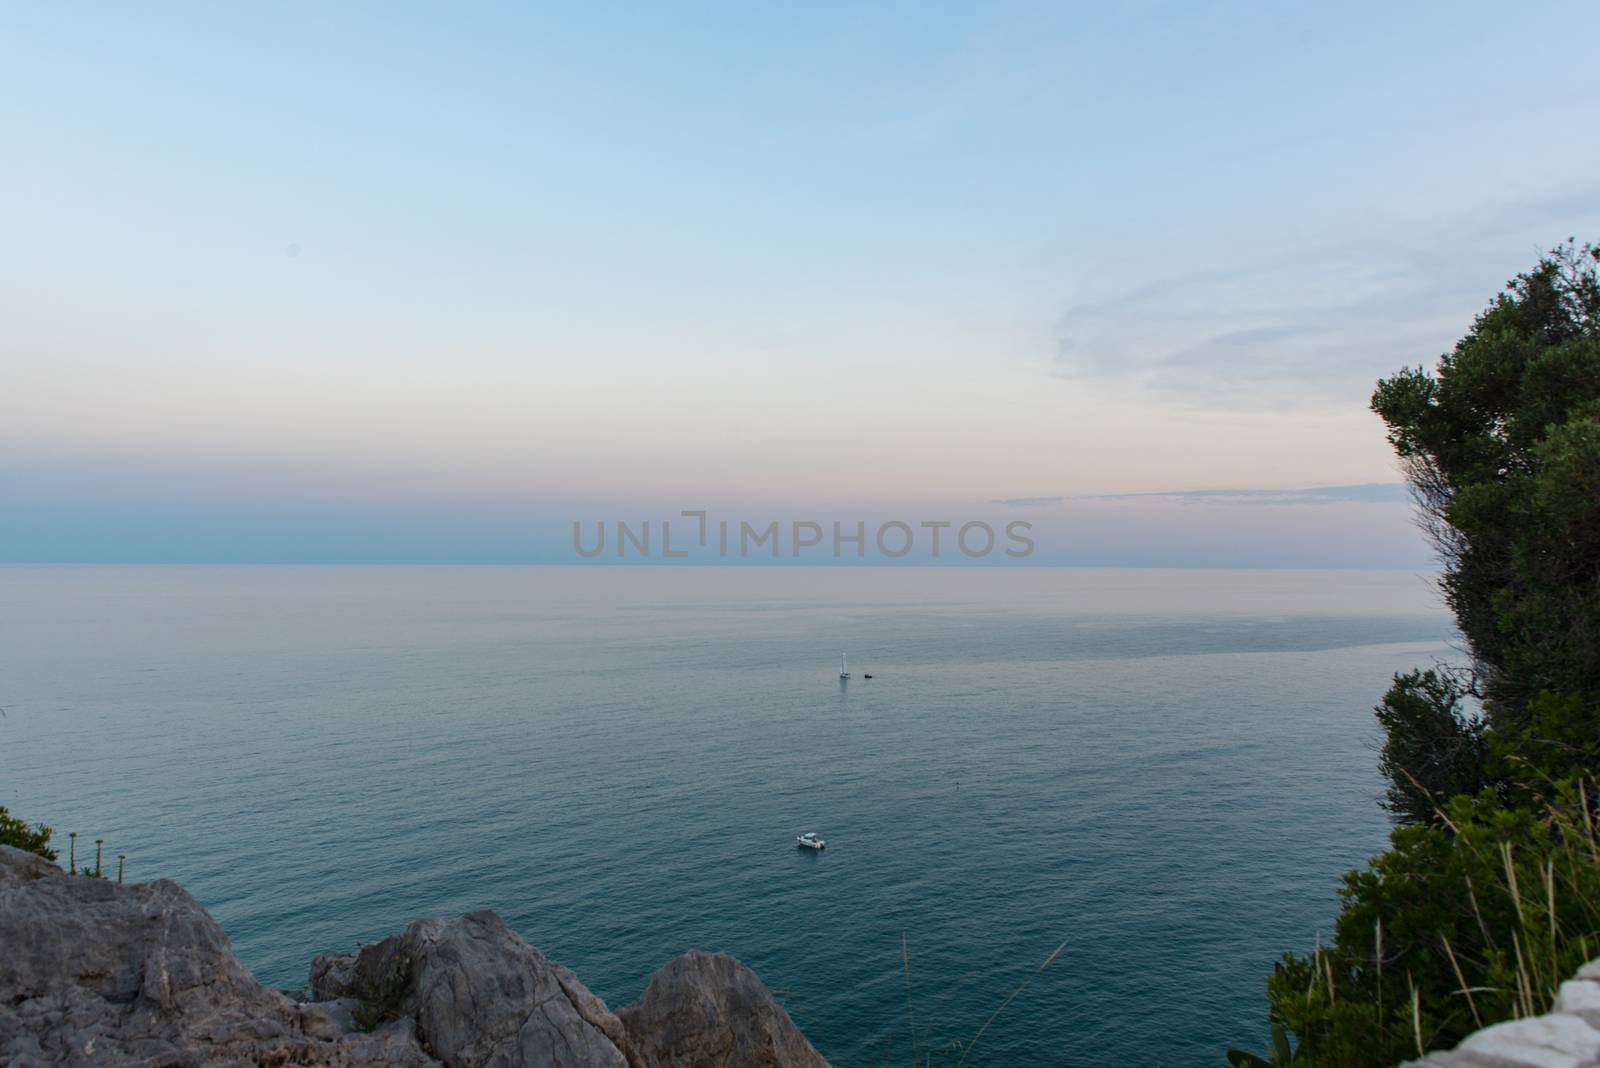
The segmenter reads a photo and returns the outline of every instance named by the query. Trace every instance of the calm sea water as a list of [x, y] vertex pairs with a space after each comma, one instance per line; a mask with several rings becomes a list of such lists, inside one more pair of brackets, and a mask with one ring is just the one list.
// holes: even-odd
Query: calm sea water
[[[910, 1064], [914, 1049], [944, 1065], [1059, 944], [1066, 948], [986, 1030], [967, 1063], [1221, 1065], [1228, 1043], [1264, 1044], [1263, 977], [1281, 951], [1308, 947], [1334, 916], [1338, 874], [1383, 847], [1370, 708], [1394, 672], [1449, 656], [1450, 623], [1425, 577], [1400, 573], [929, 569], [8, 567], [0, 575], [0, 801], [26, 816], [127, 854], [130, 879], [177, 878], [223, 921], [242, 960], [270, 985], [303, 984], [312, 955], [390, 934], [413, 918], [490, 908], [615, 1006], [637, 997], [653, 968], [692, 946], [730, 952], [755, 967], [822, 1051], [838, 1065]], [[814, 828], [830, 841], [825, 854], [797, 851], [793, 835]], [[857, 677], [836, 679], [841, 647]]]

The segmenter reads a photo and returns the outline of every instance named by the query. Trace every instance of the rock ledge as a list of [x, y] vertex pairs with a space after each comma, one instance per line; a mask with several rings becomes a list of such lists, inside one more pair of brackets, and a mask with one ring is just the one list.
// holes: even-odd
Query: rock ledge
[[0, 845], [0, 1063], [26, 1068], [61, 1065], [284, 1065], [607, 1068], [827, 1068], [824, 1062], [755, 974], [730, 956], [691, 952], [658, 969], [640, 1000], [614, 1013], [569, 971], [524, 942], [493, 912], [419, 921], [356, 954], [329, 954], [315, 958], [310, 971], [311, 1002], [299, 1002], [259, 984], [237, 960], [221, 927], [185, 890], [168, 880], [132, 885], [66, 875], [56, 864]]

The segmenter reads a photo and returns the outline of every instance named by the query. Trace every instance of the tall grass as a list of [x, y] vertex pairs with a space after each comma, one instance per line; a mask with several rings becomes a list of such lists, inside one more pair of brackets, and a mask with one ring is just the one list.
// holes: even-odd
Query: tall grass
[[[1459, 798], [1440, 810], [1440, 828], [1403, 827], [1392, 833], [1392, 850], [1344, 878], [1344, 906], [1333, 945], [1284, 959], [1268, 982], [1274, 1019], [1299, 1037], [1292, 1063], [1359, 1068], [1418, 1056], [1420, 1051], [1448, 1048], [1479, 1027], [1549, 1012], [1563, 983], [1600, 947], [1600, 846], [1593, 813], [1594, 785], [1579, 781], [1551, 785], [1548, 797], [1537, 810], [1509, 809], [1490, 798]], [[1286, 1051], [1275, 1049], [1267, 1058], [1235, 1059], [1236, 1064], [1283, 1063]]]

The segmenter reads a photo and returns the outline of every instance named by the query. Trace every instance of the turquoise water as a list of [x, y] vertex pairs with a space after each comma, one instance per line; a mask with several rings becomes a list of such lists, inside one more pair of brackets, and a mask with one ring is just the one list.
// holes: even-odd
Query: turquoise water
[[[242, 959], [265, 983], [298, 987], [314, 953], [377, 938], [418, 917], [490, 907], [614, 1006], [637, 997], [653, 968], [692, 946], [731, 952], [756, 968], [823, 1052], [839, 1065], [910, 1064], [914, 1044], [900, 947], [906, 939], [916, 1050], [944, 1065], [1059, 944], [1063, 953], [989, 1026], [967, 1064], [1221, 1064], [1226, 1044], [1264, 1042], [1263, 976], [1283, 950], [1308, 946], [1333, 918], [1337, 876], [1383, 846], [1370, 708], [1394, 672], [1449, 656], [1450, 623], [1424, 577], [1400, 573], [929, 569], [8, 567], [0, 581], [0, 804], [129, 855], [129, 878], [178, 878], [224, 922]], [[794, 849], [794, 834], [815, 828], [830, 841], [822, 855]], [[836, 679], [841, 647], [857, 677]]]

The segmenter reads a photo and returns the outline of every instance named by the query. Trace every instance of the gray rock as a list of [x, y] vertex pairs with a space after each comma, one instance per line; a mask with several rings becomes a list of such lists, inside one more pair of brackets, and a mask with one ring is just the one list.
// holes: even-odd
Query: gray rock
[[344, 996], [349, 987], [355, 962], [354, 955], [345, 953], [321, 954], [312, 960], [309, 987], [313, 1001], [328, 1001]]
[[333, 1039], [360, 1031], [356, 1015], [362, 1007], [355, 999], [339, 998], [299, 1006], [302, 1011], [304, 1031], [317, 1037]]
[[[568, 970], [549, 960], [510, 931], [495, 912], [474, 912], [458, 919], [414, 921], [404, 932], [364, 948], [346, 972], [341, 962], [324, 957], [321, 975], [313, 970], [313, 987], [352, 995], [378, 1014], [414, 1017], [424, 1046], [451, 1068], [476, 1068], [491, 1065], [537, 1065], [555, 1068], [628, 1068], [627, 1037], [619, 1019]], [[331, 982], [329, 976], [345, 975], [342, 983]]]
[[0, 847], [0, 1064], [22, 1068], [132, 1064], [156, 1068], [225, 1065], [387, 1066], [444, 1068], [827, 1068], [754, 973], [729, 957], [692, 952], [657, 971], [643, 997], [618, 1018], [568, 970], [517, 938], [493, 912], [421, 921], [357, 954], [325, 954], [312, 962], [309, 1004], [260, 985], [238, 962], [221, 927], [185, 890], [168, 880], [128, 886], [63, 873], [59, 867], [9, 847]]
[[346, 1034], [359, 1030], [356, 1014], [362, 1009], [360, 1003], [352, 998], [343, 997], [315, 1003], [320, 1007], [326, 1009], [341, 1032]]
[[314, 1013], [256, 982], [235, 958], [223, 930], [183, 889], [168, 881], [123, 886], [110, 881], [70, 876], [54, 865], [10, 847], [0, 846], [0, 1023], [0, 1063], [23, 1066], [300, 1064], [307, 1065], [436, 1065], [402, 1036], [335, 1037], [324, 1014]]
[[633, 1050], [646, 1068], [692, 1068], [714, 1065], [718, 1068], [827, 1068], [827, 1062], [817, 1053], [754, 972], [731, 956], [692, 951], [669, 962], [655, 973], [641, 999], [617, 1011]]

